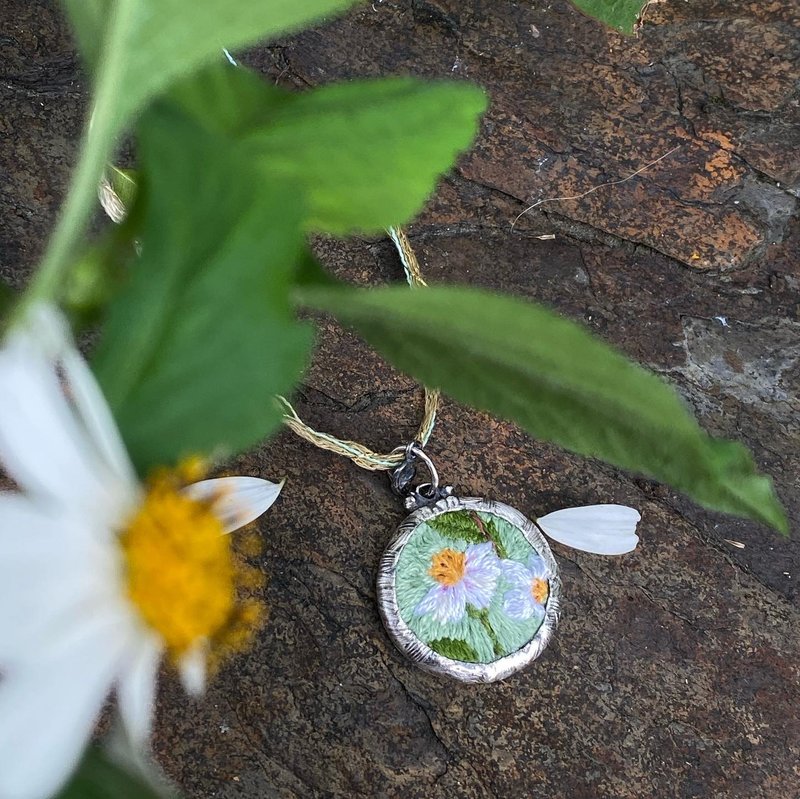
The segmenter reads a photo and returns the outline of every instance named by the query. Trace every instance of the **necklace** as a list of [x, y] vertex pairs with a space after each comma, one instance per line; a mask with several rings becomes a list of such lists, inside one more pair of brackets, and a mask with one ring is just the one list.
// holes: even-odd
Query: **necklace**
[[[362, 469], [389, 471], [390, 486], [411, 513], [399, 526], [381, 559], [377, 580], [378, 607], [386, 630], [399, 650], [421, 668], [467, 682], [499, 681], [529, 664], [544, 651], [559, 621], [561, 585], [558, 566], [544, 535], [573, 547], [600, 554], [620, 554], [632, 550], [638, 541], [634, 530], [640, 517], [636, 510], [618, 505], [597, 505], [556, 511], [533, 521], [509, 505], [489, 499], [457, 496], [450, 485], [441, 485], [437, 469], [424, 449], [434, 428], [439, 399], [439, 392], [425, 388], [424, 416], [414, 441], [381, 455], [360, 443], [341, 439], [309, 427], [283, 396], [286, 426], [314, 445], [349, 458]], [[426, 285], [407, 236], [400, 228], [387, 230], [398, 251], [410, 288], [419, 289]], [[428, 473], [426, 483], [416, 480], [421, 469]]]

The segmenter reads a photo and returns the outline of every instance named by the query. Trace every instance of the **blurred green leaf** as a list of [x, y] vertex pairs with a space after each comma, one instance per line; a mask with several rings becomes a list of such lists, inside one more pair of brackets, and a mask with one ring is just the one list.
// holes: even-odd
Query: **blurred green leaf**
[[135, 170], [119, 168], [111, 164], [106, 165], [105, 176], [111, 188], [126, 209], [131, 207], [135, 199], [136, 190], [137, 186], [136, 181], [136, 175]]
[[6, 317], [6, 315], [13, 306], [17, 298], [16, 292], [6, 283], [0, 279], [0, 318]]
[[272, 395], [291, 390], [305, 365], [311, 341], [310, 328], [296, 324], [287, 298], [292, 272], [302, 252], [301, 195], [276, 182], [265, 185], [247, 158], [173, 109], [159, 103], [141, 122], [139, 141], [141, 190], [129, 222], [138, 229], [142, 255], [130, 271], [129, 284], [112, 302], [94, 366], [139, 471], [191, 454], [232, 453], [254, 444], [280, 423], [281, 415]]
[[119, 287], [124, 283], [125, 268], [128, 264], [123, 264], [125, 251], [132, 252], [132, 248], [124, 246], [122, 239], [116, 235], [106, 235], [98, 242], [85, 249], [76, 260], [70, 271], [63, 290], [62, 303], [69, 312], [76, 327], [81, 328], [98, 321], [103, 310]]
[[462, 287], [438, 287], [412, 292], [398, 286], [371, 290], [324, 286], [297, 288], [297, 296], [302, 305], [331, 313], [355, 329], [392, 362], [427, 385], [441, 388], [457, 400], [517, 422], [537, 438], [554, 442], [583, 455], [597, 457], [621, 467], [647, 474], [679, 489], [706, 506], [763, 521], [785, 533], [787, 520], [768, 477], [758, 475], [750, 453], [740, 444], [711, 438], [696, 423], [676, 393], [661, 379], [634, 364], [577, 325], [529, 302]]
[[588, 15], [621, 32], [628, 35], [633, 34], [634, 28], [648, 0], [572, 0], [573, 4], [579, 9]]
[[[108, 758], [100, 749], [94, 748], [88, 751], [75, 774], [55, 799], [163, 799], [163, 796], [137, 776], [131, 774]], [[175, 795], [171, 794], [169, 799], [175, 799]]]
[[121, 64], [114, 100], [121, 123], [181, 75], [186, 75], [205, 62], [220, 58], [222, 47], [233, 49], [267, 38], [273, 38], [311, 24], [328, 15], [340, 12], [354, 4], [355, 0], [170, 0], [117, 0], [113, 3], [96, 0], [63, 0], [79, 41], [93, 67], [103, 69], [108, 65], [96, 45], [100, 42], [122, 49], [115, 55]]
[[352, 0], [158, 0], [63, 0], [86, 59], [95, 74], [91, 122], [86, 128], [79, 161], [75, 169], [67, 198], [39, 269], [26, 294], [26, 302], [58, 296], [64, 276], [85, 229], [96, 195], [96, 188], [115, 142], [132, 117], [143, 110], [149, 101], [175, 80], [206, 63], [221, 58], [222, 47], [234, 48], [292, 31], [351, 5]]
[[309, 228], [341, 235], [357, 231], [378, 232], [389, 226], [402, 224], [416, 214], [433, 190], [439, 176], [453, 165], [455, 159], [474, 139], [480, 114], [486, 109], [486, 96], [480, 88], [461, 82], [425, 82], [409, 78], [351, 81], [293, 95], [268, 85], [246, 70], [219, 64], [176, 86], [170, 96], [211, 129], [231, 134], [249, 147], [267, 182], [278, 180], [303, 187], [308, 196]]
[[486, 97], [479, 88], [463, 83], [429, 83], [407, 78], [395, 78], [376, 81], [353, 81], [291, 96], [270, 115], [268, 122], [244, 137], [244, 142], [252, 147], [269, 179], [279, 178], [304, 185], [308, 192], [311, 228], [340, 235], [356, 231], [377, 232], [389, 226], [403, 224], [416, 214], [431, 194], [440, 175], [452, 166], [458, 154], [469, 146], [476, 134], [478, 118], [486, 106]]

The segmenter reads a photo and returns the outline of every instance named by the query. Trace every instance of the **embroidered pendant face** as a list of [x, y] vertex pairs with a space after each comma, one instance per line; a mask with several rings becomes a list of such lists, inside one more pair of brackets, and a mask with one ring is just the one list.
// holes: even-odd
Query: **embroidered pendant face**
[[560, 587], [557, 565], [545, 539], [533, 523], [509, 505], [483, 499], [449, 497], [412, 513], [400, 526], [396, 536], [382, 558], [378, 579], [378, 596], [384, 624], [399, 649], [422, 668], [468, 682], [490, 682], [504, 678], [527, 665], [543, 651], [558, 622]]

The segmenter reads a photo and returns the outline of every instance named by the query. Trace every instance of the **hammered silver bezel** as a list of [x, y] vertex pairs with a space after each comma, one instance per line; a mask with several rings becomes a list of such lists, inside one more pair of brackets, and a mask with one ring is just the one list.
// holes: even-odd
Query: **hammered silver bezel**
[[[400, 651], [422, 669], [465, 682], [486, 683], [501, 680], [525, 667], [539, 656], [546, 647], [558, 623], [560, 608], [561, 583], [557, 564], [546, 540], [536, 525], [513, 507], [497, 501], [474, 497], [447, 497], [428, 507], [420, 508], [409, 515], [400, 525], [393, 540], [382, 556], [377, 579], [377, 593], [380, 612], [384, 624], [391, 638]], [[460, 509], [487, 512], [502, 518], [519, 529], [527, 540], [542, 557], [553, 575], [549, 582], [550, 589], [542, 624], [534, 637], [522, 648], [490, 663], [471, 663], [452, 660], [437, 653], [420, 640], [401, 617], [395, 591], [396, 568], [401, 552], [416, 528], [422, 523], [443, 513]]]

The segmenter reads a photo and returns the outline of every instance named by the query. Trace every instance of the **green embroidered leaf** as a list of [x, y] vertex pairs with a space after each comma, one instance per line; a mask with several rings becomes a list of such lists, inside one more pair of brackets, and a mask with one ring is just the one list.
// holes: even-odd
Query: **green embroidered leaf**
[[[291, 390], [304, 367], [311, 341], [310, 329], [295, 322], [287, 299], [291, 275], [302, 249], [300, 194], [278, 183], [264, 184], [246, 158], [171, 109], [159, 105], [142, 120], [139, 141], [141, 164], [140, 197], [129, 218], [141, 243], [141, 256], [130, 270], [129, 284], [109, 306], [105, 333], [95, 359], [95, 369], [139, 471], [192, 454], [231, 453], [252, 445], [280, 424], [281, 416], [272, 395]], [[198, 164], [203, 166], [202, 180], [196, 180]]]
[[786, 533], [787, 519], [768, 477], [758, 475], [750, 453], [740, 444], [711, 438], [698, 425], [674, 390], [659, 378], [636, 365], [574, 323], [529, 302], [462, 287], [437, 287], [413, 292], [401, 287], [358, 289], [348, 287], [304, 286], [296, 289], [300, 304], [335, 314], [343, 322], [354, 327], [385, 356], [426, 385], [439, 387], [459, 401], [517, 422], [537, 438], [552, 441], [580, 454], [600, 458], [616, 465], [650, 475], [677, 488], [708, 507], [763, 521]]
[[503, 543], [496, 525], [492, 518], [483, 520], [488, 538], [493, 542], [496, 553], [500, 559], [508, 559], [508, 554]]
[[444, 657], [454, 660], [464, 662], [478, 662], [478, 655], [468, 642], [462, 640], [449, 638], [442, 638], [427, 643], [428, 647]]
[[472, 618], [480, 622], [487, 635], [491, 641], [494, 653], [498, 657], [504, 655], [504, 649], [497, 636], [490, 622], [488, 609], [479, 610], [473, 606], [468, 604], [466, 607], [467, 615]]
[[486, 537], [477, 526], [470, 512], [463, 510], [445, 512], [427, 521], [427, 524], [443, 536], [456, 541], [463, 541], [469, 543], [482, 543], [486, 541]]
[[88, 751], [76, 772], [68, 783], [57, 796], [57, 799], [163, 799], [168, 796], [172, 799], [178, 799], [174, 792], [164, 793], [158, 792], [139, 777], [128, 772], [111, 760], [99, 748], [93, 748]]
[[649, 0], [571, 0], [575, 6], [588, 15], [621, 32], [629, 35], [633, 33], [634, 27], [638, 21], [644, 7]]
[[306, 188], [310, 228], [336, 234], [364, 231], [376, 232], [405, 222], [420, 210], [440, 175], [451, 167], [457, 155], [471, 143], [477, 130], [477, 122], [486, 105], [486, 97], [479, 88], [462, 82], [425, 82], [409, 78], [351, 81], [301, 93], [288, 93], [267, 84], [246, 70], [218, 64], [175, 86], [170, 96], [210, 128], [232, 135], [247, 146], [269, 182], [277, 178]]

